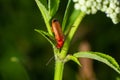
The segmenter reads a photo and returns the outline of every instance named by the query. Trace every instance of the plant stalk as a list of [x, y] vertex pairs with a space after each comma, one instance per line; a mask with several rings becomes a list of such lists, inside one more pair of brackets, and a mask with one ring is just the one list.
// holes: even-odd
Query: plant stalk
[[[55, 49], [54, 51], [55, 56], [56, 55], [59, 57], [56, 57], [55, 62], [55, 67], [54, 80], [62, 80], [63, 72], [64, 66], [64, 62], [63, 61], [65, 58], [69, 48], [70, 44], [71, 41], [80, 23], [85, 15], [86, 14], [81, 12], [74, 23], [73, 26], [70, 31], [67, 37], [62, 49], [60, 50], [62, 51], [58, 54], [57, 55]], [[58, 56], [58, 55], [59, 55], [60, 56]]]
[[55, 71], [54, 76], [54, 80], [62, 80], [63, 72], [64, 67], [64, 63], [62, 61], [56, 60], [55, 65]]
[[84, 17], [85, 15], [85, 13], [81, 12], [78, 16], [73, 25], [71, 26], [73, 26], [70, 31], [66, 39], [62, 49], [61, 52], [61, 58], [65, 58], [69, 48], [70, 44], [71, 41], [73, 37], [79, 26], [79, 25]]

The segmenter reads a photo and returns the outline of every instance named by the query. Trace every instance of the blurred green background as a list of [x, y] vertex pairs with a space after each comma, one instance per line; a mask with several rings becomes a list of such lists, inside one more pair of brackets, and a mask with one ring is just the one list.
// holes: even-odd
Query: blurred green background
[[[47, 66], [46, 64], [53, 55], [53, 53], [51, 45], [40, 35], [36, 32], [35, 33], [34, 29], [39, 29], [46, 30], [45, 24], [40, 12], [34, 0], [0, 0], [0, 80], [53, 80], [54, 68], [54, 58]], [[75, 52], [79, 49], [77, 48], [79, 44], [82, 39], [87, 39], [90, 43], [93, 51], [103, 52], [112, 56], [117, 60], [120, 65], [120, 23], [115, 25], [112, 23], [110, 19], [106, 17], [104, 13], [99, 12], [95, 15], [90, 15], [85, 17], [81, 25], [81, 27], [86, 27], [84, 28], [88, 31], [85, 35], [81, 37], [77, 37], [77, 40], [75, 40], [70, 48], [71, 48], [71, 52]], [[115, 80], [115, 77], [120, 76], [113, 70], [104, 64], [96, 61], [94, 61], [94, 66], [96, 75], [98, 79], [99, 80]], [[78, 67], [75, 63], [70, 62], [65, 65], [64, 75], [64, 79], [62, 80], [75, 80], [77, 72], [78, 72]], [[57, 17], [60, 21], [62, 21], [62, 17], [64, 13], [65, 6], [67, 2], [68, 1], [61, 0], [59, 11], [57, 12], [56, 19]], [[79, 33], [79, 29], [78, 32]]]

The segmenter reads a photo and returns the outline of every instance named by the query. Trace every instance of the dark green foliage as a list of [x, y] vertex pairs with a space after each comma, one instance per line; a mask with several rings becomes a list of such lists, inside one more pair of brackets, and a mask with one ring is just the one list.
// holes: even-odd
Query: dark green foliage
[[[41, 29], [47, 32], [45, 23], [43, 17], [40, 12], [34, 0], [0, 0], [0, 80], [53, 80], [54, 62], [53, 63], [54, 58], [46, 67], [46, 64], [53, 55], [51, 46], [45, 38], [33, 30], [36, 29]], [[92, 48], [92, 50], [101, 52], [106, 53], [110, 53], [110, 55], [117, 59], [118, 63], [120, 63], [120, 34], [120, 24], [114, 25], [112, 23], [109, 18], [105, 18], [105, 14], [98, 13], [95, 15], [86, 16], [82, 23], [82, 27], [89, 26], [87, 27], [90, 31], [90, 33], [87, 33], [87, 38], [86, 38], [86, 34], [83, 38], [87, 39], [88, 39], [91, 44]], [[110, 72], [111, 68], [107, 68], [101, 64], [95, 62], [95, 67], [97, 74], [98, 78], [102, 80], [114, 80], [116, 76], [120, 76], [119, 75], [112, 71], [111, 70]], [[59, 8], [60, 11], [57, 12], [58, 7], [54, 8], [52, 3], [50, 8], [51, 12], [51, 16], [55, 16], [62, 22], [64, 13], [63, 11], [65, 10], [65, 6]], [[65, 80], [67, 80], [75, 78], [75, 73], [73, 76], [73, 72], [76, 73], [76, 72], [71, 70], [72, 68], [65, 70]], [[69, 21], [65, 17], [65, 22], [70, 23], [64, 26], [71, 25], [71, 21], [74, 20], [70, 14]], [[48, 11], [49, 13], [49, 9], [47, 4], [47, 0], [40, 0]], [[67, 4], [67, 1], [61, 0], [60, 4]], [[74, 52], [72, 49], [77, 46], [72, 45], [71, 47], [71, 51]], [[70, 13], [73, 9], [73, 7], [67, 12]], [[59, 3], [59, 0], [55, 0], [56, 2], [54, 3]], [[79, 44], [79, 40], [78, 43], [72, 43], [75, 44]], [[69, 4], [73, 6], [73, 4], [74, 3]], [[68, 26], [64, 29], [69, 28]], [[59, 4], [55, 5], [58, 6]], [[51, 21], [48, 22], [51, 23]], [[15, 62], [13, 61], [16, 60]]]

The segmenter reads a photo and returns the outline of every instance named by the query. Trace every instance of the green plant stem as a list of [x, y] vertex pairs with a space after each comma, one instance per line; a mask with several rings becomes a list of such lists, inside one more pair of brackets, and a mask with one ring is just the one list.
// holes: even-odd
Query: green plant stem
[[62, 80], [63, 73], [64, 63], [62, 61], [56, 60], [55, 65], [55, 71], [54, 76], [54, 80]]
[[85, 13], [81, 12], [77, 18], [72, 26], [73, 26], [70, 31], [66, 39], [62, 49], [61, 52], [61, 58], [65, 58], [69, 48], [70, 44], [71, 41], [75, 33], [79, 26], [79, 25], [84, 17], [85, 15]]
[[55, 67], [54, 80], [62, 80], [63, 72], [64, 66], [64, 62], [63, 61], [65, 58], [69, 48], [70, 43], [79, 25], [85, 15], [85, 14], [81, 12], [74, 23], [73, 26], [70, 31], [67, 37], [62, 49], [60, 53], [58, 55], [57, 53], [54, 49], [54, 53], [55, 57], [56, 55], [59, 57], [56, 57], [55, 62]]

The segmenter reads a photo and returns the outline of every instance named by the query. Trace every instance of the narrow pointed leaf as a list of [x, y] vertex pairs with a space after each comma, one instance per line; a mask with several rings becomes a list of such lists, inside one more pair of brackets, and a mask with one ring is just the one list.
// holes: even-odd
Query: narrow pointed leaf
[[110, 56], [103, 53], [97, 52], [77, 52], [76, 54], [75, 52], [73, 56], [80, 58], [82, 57], [86, 58], [90, 58], [96, 60], [97, 60], [106, 64], [110, 67], [114, 69], [114, 70], [120, 74], [120, 69], [119, 65], [116, 61], [115, 59]]
[[74, 9], [74, 2], [73, 4], [72, 0], [68, 0], [67, 6], [65, 12], [63, 19], [62, 25], [62, 29], [65, 34], [66, 35], [74, 23], [80, 13], [80, 10], [78, 10]]
[[60, 0], [48, 0], [48, 5], [49, 13], [53, 18], [54, 15], [57, 11], [59, 7]]
[[45, 38], [49, 41], [52, 46], [55, 46], [53, 41], [51, 40], [52, 36], [46, 32], [42, 30], [35, 29], [35, 31], [39, 33]]
[[48, 11], [45, 6], [45, 5], [42, 4], [41, 1], [37, 0], [35, 0], [38, 6], [40, 11], [41, 11], [43, 17], [47, 28], [49, 34], [52, 35], [50, 23], [49, 25], [49, 22], [51, 18], [51, 17]]
[[71, 10], [70, 5], [71, 7], [71, 0], [68, 0], [67, 6], [65, 12], [62, 24], [62, 29], [64, 32], [65, 26], [67, 21], [69, 16], [70, 16]]
[[70, 60], [75, 61], [73, 62], [77, 63], [80, 67], [81, 65], [79, 61], [78, 58], [72, 55], [68, 55], [65, 60], [65, 62], [66, 62]]
[[36, 0], [35, 0], [43, 16], [45, 20], [50, 20], [51, 16], [50, 16], [48, 11], [45, 6], [40, 2], [42, 1]]
[[72, 11], [72, 13], [66, 23], [65, 30], [64, 28], [64, 33], [67, 34], [70, 29], [71, 28], [78, 17], [80, 13], [80, 11], [79, 10], [76, 10]]

